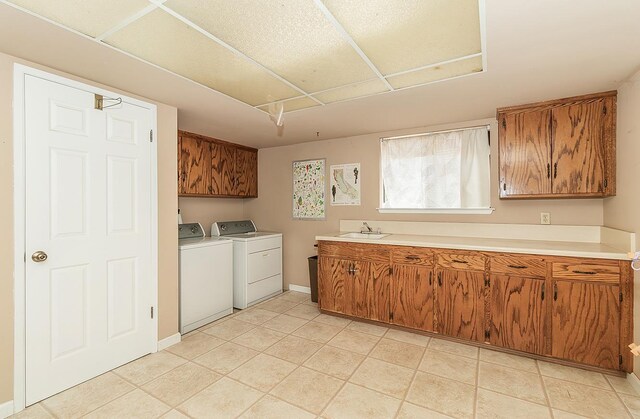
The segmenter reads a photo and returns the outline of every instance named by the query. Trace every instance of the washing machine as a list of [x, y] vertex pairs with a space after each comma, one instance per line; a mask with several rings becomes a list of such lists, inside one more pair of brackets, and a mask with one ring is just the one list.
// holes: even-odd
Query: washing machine
[[205, 237], [205, 232], [199, 223], [179, 224], [179, 271], [180, 333], [184, 334], [216, 320], [233, 312], [233, 241], [218, 237]]
[[218, 222], [212, 223], [211, 236], [229, 239], [233, 242], [233, 257], [234, 271], [233, 275], [234, 289], [233, 304], [235, 308], [243, 309], [283, 292], [282, 257], [282, 234], [276, 232], [258, 231], [255, 224], [252, 220]]

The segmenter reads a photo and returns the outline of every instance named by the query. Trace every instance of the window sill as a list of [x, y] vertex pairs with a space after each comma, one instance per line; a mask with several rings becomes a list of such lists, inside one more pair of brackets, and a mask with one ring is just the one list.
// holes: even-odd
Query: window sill
[[487, 215], [492, 213], [496, 208], [433, 208], [429, 209], [411, 208], [406, 209], [398, 208], [377, 208], [378, 212], [382, 214], [386, 213], [399, 214], [452, 214], [465, 215], [482, 214]]

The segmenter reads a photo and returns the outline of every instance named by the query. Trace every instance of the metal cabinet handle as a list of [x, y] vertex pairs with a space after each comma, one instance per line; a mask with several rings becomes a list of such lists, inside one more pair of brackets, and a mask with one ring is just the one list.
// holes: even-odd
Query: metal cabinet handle
[[594, 271], [588, 271], [574, 270], [571, 272], [578, 274], [590, 275], [594, 275], [598, 273]]
[[432, 283], [432, 272], [430, 272], [429, 275], [429, 284], [431, 287]]
[[441, 288], [442, 284], [442, 279], [440, 271], [437, 276], [438, 282], [438, 286], [440, 286]]
[[553, 176], [555, 180], [557, 178], [557, 174], [558, 164], [557, 162], [555, 163], [554, 164], [554, 176]]
[[558, 301], [557, 300], [558, 295], [557, 284], [554, 284], [553, 295], [553, 296], [554, 301]]
[[452, 261], [456, 263], [467, 264], [468, 264], [468, 261], [466, 261], [458, 259], [453, 259]]
[[420, 257], [413, 255], [409, 255], [404, 257], [406, 258], [404, 259], [411, 260], [420, 260]]
[[551, 177], [551, 166], [549, 162], [547, 165], [547, 178], [550, 179]]
[[510, 268], [517, 269], [526, 269], [527, 267], [528, 266], [520, 265], [506, 265]]
[[43, 262], [47, 260], [48, 256], [44, 251], [37, 251], [33, 253], [31, 257], [33, 261], [38, 263]]

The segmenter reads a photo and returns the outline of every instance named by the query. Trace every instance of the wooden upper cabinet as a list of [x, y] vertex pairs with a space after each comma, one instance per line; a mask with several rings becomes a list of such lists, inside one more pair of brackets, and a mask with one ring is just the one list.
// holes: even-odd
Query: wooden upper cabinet
[[552, 110], [552, 123], [553, 153], [552, 157], [553, 167], [553, 194], [604, 194], [605, 166], [605, 151], [603, 133], [603, 123], [606, 112], [605, 99], [591, 101], [578, 103], [571, 105], [557, 107]]
[[179, 195], [188, 196], [233, 197], [245, 198], [258, 196], [257, 183], [257, 150], [243, 146], [179, 130], [179, 152], [178, 159], [179, 181]]
[[545, 198], [602, 197], [615, 195], [615, 137], [616, 91], [498, 109], [499, 142], [500, 198]]
[[501, 115], [499, 122], [499, 135], [501, 186], [501, 196], [528, 195], [538, 195], [551, 193], [551, 151], [550, 110], [546, 109]]
[[186, 195], [206, 195], [211, 193], [211, 167], [210, 162], [211, 151], [208, 142], [200, 138], [180, 135], [179, 140], [179, 160], [178, 164], [179, 170], [179, 194]]
[[240, 195], [248, 197], [257, 197], [257, 153], [249, 150], [239, 149], [235, 149], [235, 180], [236, 192]]

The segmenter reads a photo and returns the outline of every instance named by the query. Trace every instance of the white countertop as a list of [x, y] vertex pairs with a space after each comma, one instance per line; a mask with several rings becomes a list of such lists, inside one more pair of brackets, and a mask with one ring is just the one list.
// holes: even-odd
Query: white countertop
[[428, 235], [391, 234], [379, 239], [363, 239], [338, 237], [347, 232], [342, 232], [315, 236], [316, 241], [326, 241], [349, 242], [391, 245], [412, 246], [497, 252], [563, 256], [608, 259], [628, 260], [628, 250], [616, 248], [602, 243], [585, 242], [553, 241], [513, 239], [464, 237], [432, 236]]

